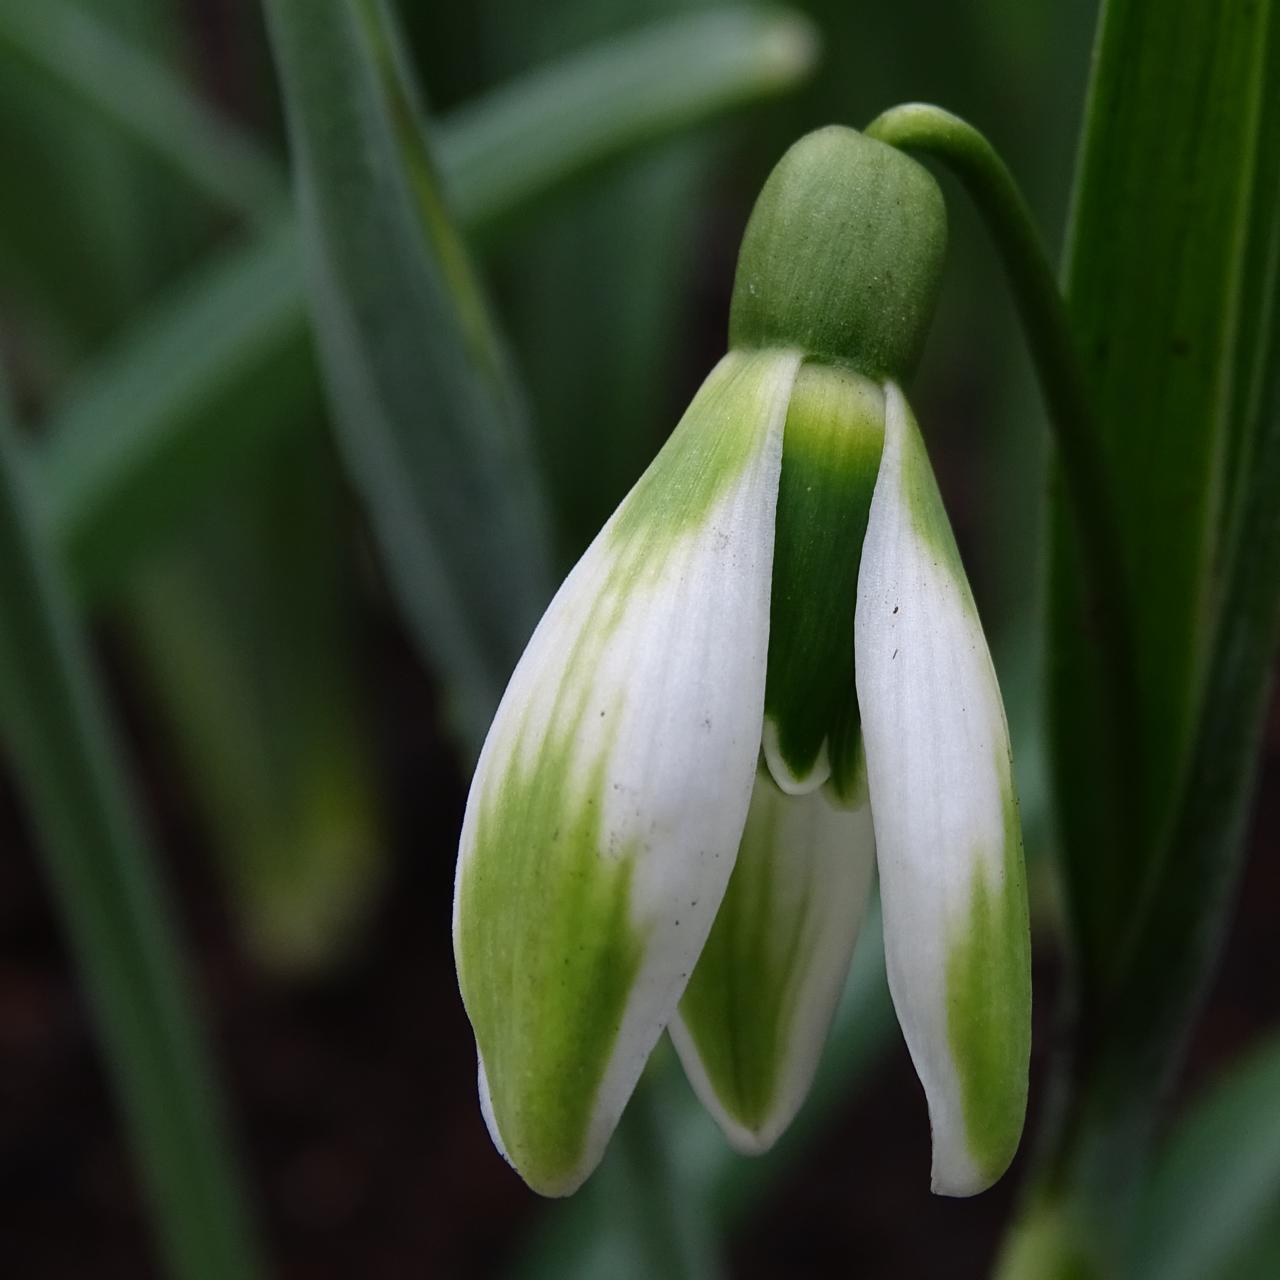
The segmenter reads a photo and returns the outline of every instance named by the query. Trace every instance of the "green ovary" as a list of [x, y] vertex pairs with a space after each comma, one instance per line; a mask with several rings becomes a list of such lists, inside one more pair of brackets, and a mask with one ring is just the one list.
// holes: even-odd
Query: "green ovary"
[[777, 734], [778, 752], [795, 778], [804, 780], [814, 769], [824, 743], [828, 741], [837, 793], [857, 796], [856, 776], [860, 730], [854, 690], [853, 624], [858, 569], [884, 437], [884, 400], [879, 386], [841, 367], [806, 363], [797, 378], [786, 421], [777, 512], [765, 711]]
[[1028, 916], [1020, 828], [1016, 802], [1006, 760], [1000, 766], [1004, 780], [1003, 885], [992, 886], [985, 857], [975, 859], [968, 925], [956, 935], [949, 950], [946, 974], [948, 1038], [960, 1081], [961, 1101], [970, 1155], [986, 1180], [994, 1181], [1008, 1168], [1019, 1142], [1025, 1115], [1030, 1034], [1030, 954]]
[[603, 758], [579, 796], [567, 796], [572, 733], [543, 745], [532, 768], [525, 772], [514, 765], [485, 792], [476, 828], [474, 848], [460, 885], [459, 973], [462, 991], [486, 1071], [494, 1116], [506, 1151], [532, 1187], [553, 1194], [569, 1189], [584, 1152], [589, 1124], [643, 953], [644, 939], [631, 925], [629, 912], [634, 849], [607, 852], [602, 848]]

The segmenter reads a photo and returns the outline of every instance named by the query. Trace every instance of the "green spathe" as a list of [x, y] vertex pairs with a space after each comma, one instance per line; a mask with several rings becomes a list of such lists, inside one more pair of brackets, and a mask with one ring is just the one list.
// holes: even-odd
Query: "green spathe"
[[768, 723], [770, 767], [786, 791], [805, 791], [824, 782], [830, 765], [841, 794], [855, 794], [859, 736], [853, 665], [853, 623], [858, 567], [884, 436], [884, 396], [878, 385], [846, 368], [806, 363], [797, 378], [786, 421], [776, 523], [765, 712]]
[[902, 152], [844, 127], [830, 126], [805, 136], [791, 147], [771, 173], [751, 215], [739, 257], [730, 318], [730, 347], [796, 347], [808, 355], [847, 363], [870, 378], [902, 378], [914, 368], [933, 314], [946, 246], [946, 215], [941, 193], [929, 172]]
[[1016, 1151], [1024, 1124], [1030, 1044], [1030, 937], [1019, 811], [1006, 756], [997, 761], [1003, 780], [1003, 847], [997, 884], [990, 857], [975, 855], [969, 916], [950, 942], [946, 968], [947, 1032], [960, 1084], [961, 1103], [970, 1155], [985, 1180], [993, 1183], [1005, 1172]]

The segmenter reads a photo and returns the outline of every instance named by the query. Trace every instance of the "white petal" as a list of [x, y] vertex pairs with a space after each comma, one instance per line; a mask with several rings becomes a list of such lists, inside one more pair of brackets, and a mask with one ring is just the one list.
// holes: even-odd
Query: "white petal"
[[1016, 1149], [1024, 1116], [1030, 1027], [1029, 946], [1020, 830], [1010, 770], [1008, 733], [1000, 693], [981, 626], [917, 426], [899, 389], [887, 387], [885, 446], [861, 562], [855, 623], [856, 678], [877, 847], [889, 983], [904, 1035], [926, 1094], [933, 1134], [933, 1189], [941, 1194], [966, 1195], [982, 1190], [1002, 1174]]
[[807, 1095], [845, 982], [871, 886], [875, 849], [868, 806], [849, 810], [833, 806], [823, 790], [798, 797], [783, 794], [763, 771], [758, 776], [733, 878], [670, 1032], [693, 1088], [736, 1149], [748, 1155], [765, 1151], [782, 1135]]
[[568, 1194], [594, 1169], [658, 1037], [674, 1012], [728, 882], [746, 815], [762, 724], [773, 530], [783, 418], [799, 358], [785, 353], [732, 353], [716, 367], [661, 453], [565, 582], [536, 631], [503, 699], [473, 779], [461, 841], [454, 928], [460, 984], [483, 1060], [494, 1127], [510, 1159], [532, 1187], [547, 1194]]

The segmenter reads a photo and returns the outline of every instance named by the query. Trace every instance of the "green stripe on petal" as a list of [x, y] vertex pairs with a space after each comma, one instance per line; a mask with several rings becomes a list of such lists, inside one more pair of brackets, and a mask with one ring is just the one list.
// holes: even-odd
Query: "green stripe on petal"
[[[552, 832], [549, 858], [491, 856], [474, 860], [462, 885], [461, 916], [502, 921], [503, 935], [476, 927], [466, 933], [459, 971], [486, 973], [484, 982], [469, 983], [468, 1011], [476, 1026], [502, 1026], [482, 1055], [490, 1115], [515, 1118], [519, 1149], [538, 1153], [529, 1180], [552, 1186], [572, 1172], [581, 1157], [598, 1089], [644, 951], [645, 935], [631, 925], [630, 902], [637, 844], [634, 839], [604, 858], [603, 789], [606, 756], [599, 756], [583, 789], [563, 795], [560, 782], [572, 774], [573, 741], [568, 734], [544, 740], [530, 768], [514, 757], [505, 776], [481, 796], [474, 837], [477, 848], [498, 851], [527, 846], [532, 833]], [[600, 1046], [601, 1052], [582, 1053], [583, 1044]]]
[[865, 761], [862, 738], [860, 715], [855, 693], [843, 699], [840, 707], [832, 722], [828, 744], [828, 755], [831, 772], [824, 789], [832, 803], [845, 808], [858, 808], [868, 803]]
[[715, 368], [661, 453], [561, 587], [516, 669], [485, 743], [469, 796], [460, 849], [454, 928], [460, 987], [477, 1039], [485, 1114], [500, 1148], [534, 1189], [547, 1194], [568, 1194], [594, 1169], [656, 1040], [674, 1012], [731, 873], [750, 797], [763, 711], [770, 569], [783, 420], [799, 357], [784, 352], [730, 355]]
[[889, 985], [906, 1041], [927, 1097], [933, 1136], [933, 1189], [943, 1195], [973, 1195], [999, 1178], [1014, 1154], [1024, 1119], [1030, 1034], [1030, 958], [1022, 848], [1010, 770], [1008, 733], [995, 671], [918, 429], [901, 392], [892, 383], [886, 387], [885, 447], [863, 551], [855, 624], [856, 678], [877, 847]]
[[762, 772], [758, 777], [738, 858], [729, 887], [670, 1032], [692, 1085], [736, 1149], [748, 1154], [766, 1151], [784, 1131], [807, 1095], [844, 984], [871, 887], [874, 851], [869, 808], [850, 811], [832, 806], [822, 790], [802, 796], [787, 796]]
[[796, 795], [819, 787], [839, 765], [839, 789], [854, 795], [858, 727], [853, 674], [853, 618], [859, 560], [883, 442], [884, 398], [880, 386], [844, 368], [808, 363], [802, 367], [793, 392], [786, 423], [776, 531], [764, 745], [768, 766], [781, 789]]
[[1026, 1072], [1030, 1049], [1030, 1022], [1028, 1014], [1029, 935], [1022, 841], [1017, 802], [1008, 754], [996, 754], [995, 771], [1003, 777], [1003, 879], [989, 874], [987, 858], [974, 859], [969, 919], [953, 932], [946, 967], [948, 1037], [960, 1079], [961, 1099], [969, 1150], [982, 1178], [989, 1183], [998, 1179], [1009, 1165], [1020, 1139], [1026, 1107]]

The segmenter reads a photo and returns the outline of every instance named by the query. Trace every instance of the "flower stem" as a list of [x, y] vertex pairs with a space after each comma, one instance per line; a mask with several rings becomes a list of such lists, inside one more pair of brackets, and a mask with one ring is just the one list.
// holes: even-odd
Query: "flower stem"
[[1141, 770], [1133, 726], [1137, 724], [1138, 694], [1133, 631], [1127, 597], [1116, 508], [1097, 419], [1062, 295], [1029, 207], [1012, 174], [990, 142], [968, 122], [930, 103], [898, 105], [880, 114], [865, 130], [866, 135], [901, 149], [925, 153], [945, 163], [963, 185], [986, 224], [1010, 283], [1057, 446], [1060, 478], [1070, 510], [1080, 570], [1087, 594], [1085, 614], [1095, 627], [1109, 695], [1114, 761], [1113, 820], [1123, 836], [1135, 809], [1123, 801]]

